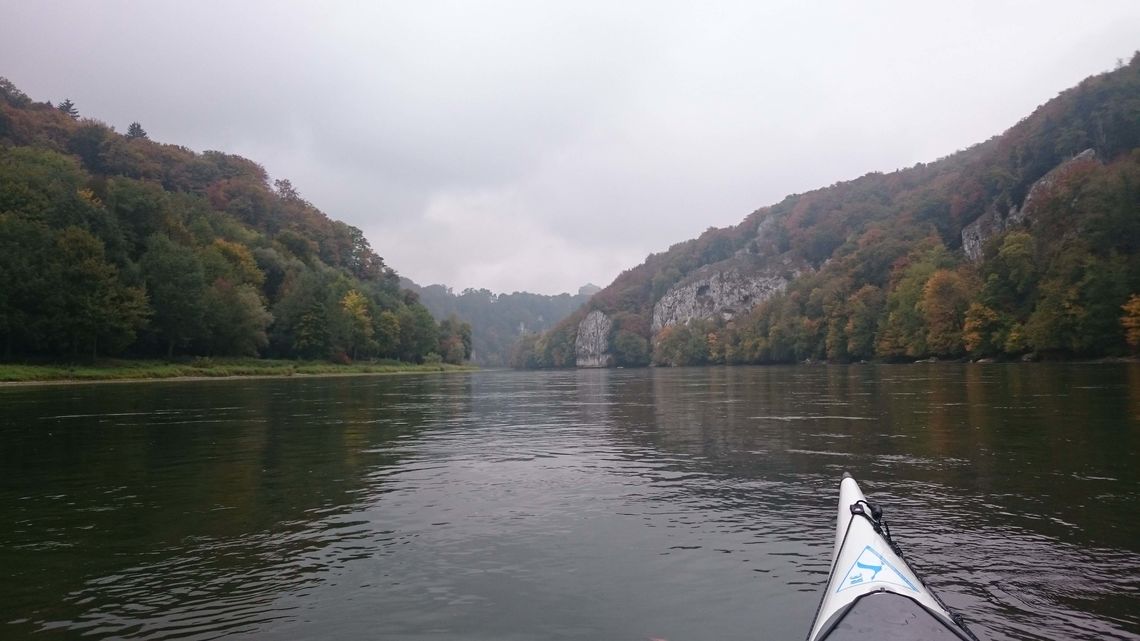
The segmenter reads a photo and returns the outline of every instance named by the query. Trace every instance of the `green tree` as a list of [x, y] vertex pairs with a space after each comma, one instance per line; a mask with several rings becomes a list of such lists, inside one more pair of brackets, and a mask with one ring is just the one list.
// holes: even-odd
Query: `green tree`
[[852, 295], [850, 301], [846, 332], [848, 342], [847, 351], [851, 358], [860, 360], [872, 358], [874, 354], [874, 347], [880, 318], [885, 302], [882, 291], [877, 287], [868, 284], [863, 286]]
[[259, 292], [250, 284], [234, 285], [224, 279], [217, 279], [204, 293], [205, 322], [208, 350], [211, 355], [257, 356], [268, 344], [267, 328], [272, 321], [272, 316], [265, 308]]
[[396, 357], [400, 339], [400, 323], [396, 314], [389, 310], [385, 310], [377, 314], [374, 331], [377, 352], [384, 357]]
[[90, 121], [84, 121], [71, 132], [67, 142], [67, 151], [79, 157], [84, 167], [89, 171], [102, 173], [108, 170], [105, 160], [104, 153], [111, 142], [117, 136], [111, 129], [102, 123]]
[[32, 352], [45, 343], [44, 324], [50, 317], [50, 310], [46, 309], [47, 300], [56, 286], [56, 282], [49, 282], [49, 261], [56, 255], [55, 240], [50, 229], [41, 222], [29, 221], [10, 213], [0, 214], [0, 313], [0, 334], [3, 338], [3, 355], [9, 359], [17, 348]]
[[131, 258], [137, 258], [146, 248], [146, 243], [152, 235], [165, 233], [176, 228], [175, 217], [168, 195], [158, 184], [126, 178], [112, 178], [107, 181], [104, 189], [106, 206], [116, 219], [121, 230]]
[[917, 357], [930, 353], [927, 341], [927, 318], [922, 309], [926, 282], [937, 270], [952, 268], [955, 262], [943, 246], [937, 245], [923, 250], [917, 250], [908, 256], [908, 261], [896, 275], [895, 282], [887, 296], [885, 321], [880, 332], [876, 349], [878, 355], [886, 358]]
[[294, 201], [301, 202], [302, 198], [297, 190], [293, 185], [289, 179], [278, 179], [274, 181], [274, 187], [277, 194], [282, 198], [289, 201]]
[[470, 324], [462, 321], [454, 314], [439, 323], [439, 347], [438, 352], [444, 361], [453, 364], [460, 364], [470, 359], [472, 354], [472, 329]]
[[93, 219], [101, 214], [91, 201], [82, 195], [87, 177], [74, 158], [56, 152], [26, 147], [5, 148], [0, 145], [0, 212], [8, 212], [30, 220], [38, 220], [58, 230], [68, 226], [91, 227]]
[[539, 334], [535, 333], [530, 333], [521, 335], [512, 347], [508, 363], [512, 368], [519, 369], [537, 369], [541, 367], [540, 361], [536, 347], [539, 339]]
[[17, 88], [11, 81], [4, 77], [0, 77], [0, 97], [10, 105], [20, 108], [25, 108], [33, 103], [29, 96]]
[[353, 360], [357, 359], [358, 354], [361, 349], [368, 352], [375, 348], [377, 343], [373, 340], [374, 330], [372, 316], [368, 300], [358, 290], [350, 290], [340, 301], [341, 311], [347, 323], [346, 333], [347, 345], [347, 350]]
[[324, 358], [328, 356], [330, 348], [330, 337], [328, 317], [324, 306], [319, 302], [314, 301], [300, 317], [295, 330], [292, 349], [297, 355], [307, 358]]
[[364, 281], [377, 280], [381, 277], [385, 267], [381, 258], [373, 252], [368, 240], [360, 229], [348, 225], [347, 232], [349, 243], [348, 252], [343, 261], [343, 265], [357, 278]]
[[[1130, 281], [1128, 257], [1115, 252], [1089, 256], [1078, 283], [1080, 302], [1086, 313], [1079, 331], [1080, 340], [1076, 351], [1088, 355], [1123, 355], [1127, 351], [1124, 329], [1119, 320], [1119, 312], [1138, 283]], [[1136, 280], [1140, 281], [1140, 270], [1132, 267]]]
[[648, 365], [650, 361], [649, 355], [648, 342], [644, 337], [631, 331], [622, 329], [618, 331], [613, 338], [612, 349], [617, 365], [627, 367], [642, 367]]
[[72, 226], [61, 231], [56, 239], [58, 277], [52, 316], [57, 338], [61, 344], [70, 345], [73, 356], [82, 345], [89, 348], [93, 359], [97, 357], [101, 338], [108, 350], [115, 351], [121, 349], [134, 340], [136, 331], [144, 325], [147, 317], [146, 296], [142, 289], [126, 287], [118, 279], [117, 268], [105, 261], [103, 244], [87, 231]]
[[313, 240], [294, 230], [290, 229], [286, 229], [277, 234], [274, 240], [285, 250], [290, 254], [300, 260], [307, 263], [312, 261], [314, 255], [318, 250], [317, 245]]
[[202, 251], [201, 258], [205, 268], [207, 279], [224, 278], [234, 283], [251, 285], [259, 290], [265, 281], [265, 276], [249, 248], [240, 243], [218, 238], [212, 242], [210, 246]]
[[1008, 313], [1023, 320], [1032, 309], [1039, 275], [1036, 241], [1028, 232], [1016, 230], [1008, 233], [1002, 238], [995, 251], [990, 251], [981, 267], [983, 283], [979, 297], [981, 302], [991, 309]]
[[848, 362], [850, 355], [847, 350], [849, 340], [846, 331], [849, 321], [842, 313], [841, 308], [826, 318], [825, 350], [826, 358], [832, 362]]
[[[262, 289], [270, 303], [275, 303], [279, 300], [285, 280], [289, 273], [291, 265], [281, 254], [271, 247], [259, 247], [253, 250], [253, 254], [256, 265], [263, 275], [264, 281]], [[300, 267], [299, 263], [291, 266]]]
[[58, 110], [74, 119], [79, 119], [79, 113], [73, 102], [68, 98], [66, 98], [56, 106]]
[[307, 358], [328, 357], [333, 334], [329, 309], [329, 293], [333, 291], [333, 276], [323, 271], [317, 271], [293, 259], [296, 268], [289, 269], [279, 289], [279, 296], [271, 311], [275, 320], [270, 329], [270, 353], [285, 357], [301, 356]]
[[568, 328], [562, 329], [557, 328], [545, 335], [536, 343], [537, 359], [541, 368], [556, 368], [573, 367], [576, 363], [576, 351], [575, 347], [576, 333], [576, 328], [572, 330]]
[[128, 139], [144, 139], [148, 137], [147, 133], [139, 123], [136, 120], [129, 125], [126, 135]]
[[438, 345], [438, 328], [429, 311], [422, 305], [415, 303], [401, 308], [397, 315], [400, 331], [400, 338], [398, 351], [400, 359], [409, 362], [422, 362], [426, 355], [434, 352]]
[[1026, 324], [1026, 334], [1029, 345], [1035, 350], [1048, 352], [1077, 351], [1081, 342], [1080, 328], [1085, 318], [1086, 311], [1080, 304], [1079, 290], [1075, 285], [1064, 282], [1062, 278], [1050, 278], [1041, 283], [1041, 297]]
[[1124, 330], [1119, 321], [1119, 310], [1135, 287], [1136, 265], [1130, 266], [1128, 261], [1136, 259], [1112, 252], [1100, 256], [1080, 238], [1070, 240], [1057, 252], [1039, 286], [1036, 304], [1025, 324], [1025, 333], [1030, 347], [1037, 351], [1088, 356], [1123, 353], [1126, 348]]
[[154, 313], [151, 324], [158, 339], [166, 344], [167, 358], [172, 358], [176, 347], [184, 346], [205, 334], [205, 303], [204, 298], [206, 287], [201, 263], [193, 250], [176, 243], [164, 235], [153, 235], [147, 242], [147, 249], [140, 261], [140, 269], [148, 291]]
[[705, 364], [708, 360], [709, 354], [707, 338], [704, 324], [697, 321], [684, 325], [676, 325], [668, 327], [659, 332], [653, 351], [654, 362], [660, 365], [673, 366], [700, 365]]

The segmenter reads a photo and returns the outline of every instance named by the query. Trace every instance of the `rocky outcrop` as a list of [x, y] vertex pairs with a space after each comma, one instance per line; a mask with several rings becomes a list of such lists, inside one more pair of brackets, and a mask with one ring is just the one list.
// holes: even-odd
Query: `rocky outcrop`
[[961, 235], [964, 252], [972, 260], [980, 260], [986, 243], [992, 238], [1015, 226], [1032, 220], [1035, 204], [1059, 179], [1073, 170], [1090, 163], [1095, 164], [1100, 163], [1093, 149], [1088, 149], [1060, 164], [1035, 182], [1029, 190], [1020, 208], [1014, 205], [1004, 215], [996, 208], [992, 208], [963, 228]]
[[575, 342], [576, 364], [578, 368], [604, 368], [612, 365], [612, 357], [609, 353], [609, 337], [613, 324], [612, 320], [599, 310], [593, 310], [579, 324]]
[[721, 318], [727, 320], [750, 309], [785, 289], [789, 281], [786, 267], [781, 264], [775, 268], [763, 269], [748, 274], [738, 267], [731, 267], [705, 274], [698, 274], [696, 278], [688, 279], [669, 290], [654, 306], [651, 331], [655, 334], [665, 327], [678, 324], [685, 324], [694, 319]]
[[1027, 219], [1032, 218], [1034, 213], [1035, 201], [1040, 199], [1044, 194], [1053, 188], [1056, 182], [1077, 168], [1100, 164], [1094, 149], [1089, 148], [1072, 158], [1060, 164], [1034, 183], [1028, 192], [1021, 208], [1021, 217]]
[[995, 208], [988, 209], [984, 214], [963, 228], [961, 235], [963, 249], [969, 259], [976, 261], [981, 259], [984, 246], [989, 239], [1020, 223], [1024, 220], [1024, 214], [1014, 205], [1007, 214], [1003, 215]]
[[806, 266], [789, 258], [789, 253], [781, 255], [776, 236], [770, 232], [780, 224], [775, 216], [765, 216], [757, 224], [754, 239], [729, 258], [717, 263], [705, 265], [669, 289], [654, 305], [651, 326], [654, 335], [666, 327], [687, 323], [696, 319], [730, 319], [749, 310], [783, 290]]

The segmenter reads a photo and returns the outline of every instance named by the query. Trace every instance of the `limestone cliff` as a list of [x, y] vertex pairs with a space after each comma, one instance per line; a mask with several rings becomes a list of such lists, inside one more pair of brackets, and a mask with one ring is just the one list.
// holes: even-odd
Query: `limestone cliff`
[[1024, 218], [1023, 212], [1014, 205], [1004, 216], [997, 208], [992, 207], [979, 217], [962, 229], [961, 235], [963, 250], [970, 259], [976, 261], [981, 259], [984, 246], [989, 239], [1002, 233], [1008, 229], [1023, 222]]
[[1100, 163], [1093, 149], [1088, 149], [1062, 163], [1032, 184], [1020, 208], [1014, 204], [1004, 215], [997, 207], [992, 207], [972, 222], [962, 229], [961, 235], [964, 252], [973, 261], [981, 260], [986, 241], [1019, 224], [1032, 221], [1035, 198], [1039, 200], [1043, 193], [1051, 189], [1058, 179], [1075, 169], [1090, 163]]
[[[1093, 77], [1059, 94], [1001, 134], [936, 160], [889, 172], [875, 172], [789, 196], [748, 213], [737, 225], [707, 228], [699, 235], [673, 244], [621, 273], [588, 303], [544, 336], [521, 343], [518, 356], [537, 367], [693, 364], [784, 363], [829, 359], [838, 362], [960, 356], [968, 350], [959, 320], [914, 313], [914, 292], [932, 296], [937, 287], [952, 287], [954, 309], [979, 303], [969, 347], [972, 356], [1019, 357], [1027, 349], [1075, 355], [1086, 348], [1124, 354], [1128, 347], [1119, 318], [1131, 292], [1140, 291], [1140, 259], [1136, 247], [1135, 185], [1140, 183], [1140, 130], [1133, 115], [1140, 95], [1140, 53], [1125, 66]], [[940, 268], [956, 271], [967, 258], [984, 261], [983, 250], [1015, 228], [1033, 239], [1033, 274], [979, 264], [996, 282], [987, 291], [954, 283], [965, 274], [935, 274]], [[1076, 315], [1057, 315], [1062, 306]], [[1074, 336], [1072, 321], [1083, 329]], [[704, 213], [697, 202], [694, 217]]]
[[612, 357], [609, 353], [609, 336], [613, 326], [612, 320], [599, 310], [593, 310], [579, 324], [575, 342], [576, 364], [578, 368], [600, 368], [609, 367], [612, 363]]
[[673, 286], [654, 304], [651, 322], [651, 333], [655, 335], [665, 327], [687, 323], [696, 319], [719, 319], [728, 320], [751, 309], [756, 305], [784, 290], [788, 283], [800, 272], [802, 267], [780, 251], [773, 232], [778, 226], [777, 218], [764, 215], [756, 225], [753, 240], [730, 257], [719, 262], [703, 266]]
[[789, 270], [783, 263], [777, 262], [757, 270], [745, 270], [740, 266], [731, 266], [720, 269], [702, 269], [697, 274], [673, 287], [654, 305], [651, 330], [655, 334], [667, 326], [687, 323], [692, 320], [719, 318], [726, 320], [745, 312], [784, 289], [788, 283]]

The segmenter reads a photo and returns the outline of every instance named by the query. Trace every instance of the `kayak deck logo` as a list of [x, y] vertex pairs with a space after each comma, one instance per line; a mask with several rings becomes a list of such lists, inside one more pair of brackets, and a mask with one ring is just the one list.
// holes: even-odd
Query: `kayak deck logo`
[[852, 588], [872, 583], [884, 583], [918, 592], [918, 590], [900, 571], [873, 548], [868, 544], [856, 559], [837, 588], [836, 593]]

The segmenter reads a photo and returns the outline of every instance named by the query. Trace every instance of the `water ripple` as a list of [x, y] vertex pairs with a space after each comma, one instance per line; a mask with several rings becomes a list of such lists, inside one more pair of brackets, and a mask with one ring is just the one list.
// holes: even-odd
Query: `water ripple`
[[1140, 483], [1137, 478], [1136, 424], [1120, 421], [1137, 403], [1131, 370], [906, 367], [659, 370], [241, 382], [0, 391], [10, 414], [0, 426], [0, 495], [9, 527], [0, 532], [0, 619], [13, 637], [340, 639], [695, 639], [802, 638], [829, 570], [837, 479], [844, 469], [857, 473], [924, 579], [986, 639], [1134, 639], [1140, 632]]

